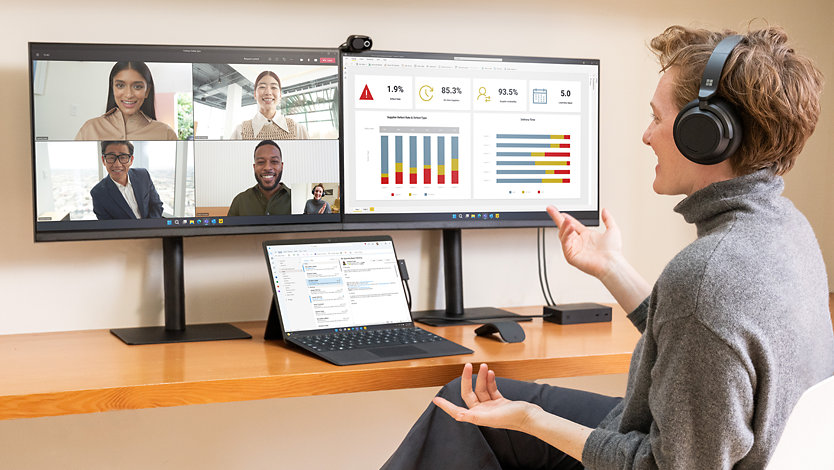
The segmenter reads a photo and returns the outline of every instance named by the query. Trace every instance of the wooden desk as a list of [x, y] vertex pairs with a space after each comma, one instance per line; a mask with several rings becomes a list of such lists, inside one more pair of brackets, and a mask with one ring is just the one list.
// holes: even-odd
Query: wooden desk
[[[474, 335], [475, 326], [426, 328], [476, 351], [470, 355], [338, 367], [276, 341], [263, 341], [264, 322], [247, 322], [234, 324], [253, 335], [253, 340], [243, 340], [140, 346], [127, 346], [106, 330], [0, 336], [0, 419], [26, 418], [130, 409], [408, 388], [442, 385], [460, 374], [464, 362], [489, 363], [499, 376], [524, 380], [627, 372], [631, 353], [639, 335], [620, 308], [614, 307], [613, 322], [563, 326], [536, 319], [522, 324], [527, 336], [524, 343], [507, 344]], [[541, 312], [541, 307], [520, 307], [510, 310], [532, 316]]]

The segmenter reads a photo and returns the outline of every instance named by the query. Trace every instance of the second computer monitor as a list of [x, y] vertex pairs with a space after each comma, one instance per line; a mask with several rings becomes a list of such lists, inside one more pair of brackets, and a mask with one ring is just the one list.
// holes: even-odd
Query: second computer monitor
[[599, 61], [595, 59], [570, 59], [369, 51], [342, 55], [344, 196], [342, 201], [343, 221], [347, 227], [434, 228], [472, 228], [502, 226], [540, 226], [550, 224], [544, 208], [551, 203], [588, 224], [597, 225], [599, 213]]

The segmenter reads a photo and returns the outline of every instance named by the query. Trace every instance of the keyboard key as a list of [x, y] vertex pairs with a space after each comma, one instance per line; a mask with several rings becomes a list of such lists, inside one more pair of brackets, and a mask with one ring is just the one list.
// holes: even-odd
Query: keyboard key
[[354, 349], [385, 345], [426, 343], [440, 340], [440, 337], [420, 328], [410, 327], [404, 328], [364, 330], [326, 334], [311, 336], [297, 337], [298, 341], [316, 351], [324, 351]]

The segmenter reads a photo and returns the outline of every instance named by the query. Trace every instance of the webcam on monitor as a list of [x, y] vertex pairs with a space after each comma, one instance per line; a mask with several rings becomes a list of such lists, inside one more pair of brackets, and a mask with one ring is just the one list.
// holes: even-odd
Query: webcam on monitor
[[340, 46], [340, 50], [344, 51], [355, 52], [365, 51], [371, 49], [373, 43], [372, 39], [368, 36], [360, 35], [352, 35], [347, 38], [347, 40]]

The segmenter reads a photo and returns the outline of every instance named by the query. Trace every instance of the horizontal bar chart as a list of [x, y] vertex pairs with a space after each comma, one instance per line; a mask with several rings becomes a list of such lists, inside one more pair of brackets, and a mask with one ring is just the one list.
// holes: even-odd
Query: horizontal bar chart
[[571, 152], [497, 152], [496, 155], [500, 157], [569, 157]]
[[502, 139], [540, 139], [569, 140], [571, 136], [566, 134], [564, 135], [538, 134], [497, 134], [495, 138]]
[[567, 161], [497, 161], [495, 165], [504, 166], [528, 166], [532, 165], [553, 166], [569, 166], [571, 162]]
[[517, 178], [519, 179], [507, 178], [500, 178], [496, 180], [496, 183], [520, 183], [524, 184], [535, 183], [570, 183], [570, 178], [558, 179], [526, 179]]
[[570, 148], [569, 144], [540, 143], [539, 143], [498, 143], [496, 147], [503, 148], [515, 148], [519, 147], [530, 148]]
[[500, 169], [502, 170], [497, 170], [497, 174], [559, 174], [570, 174], [570, 170], [526, 170], [528, 169], [520, 170], [514, 170]]
[[[527, 134], [514, 133], [496, 134], [495, 153], [496, 159], [495, 182], [501, 184], [525, 185], [540, 184], [565, 184], [571, 182], [571, 176], [570, 162], [572, 147], [570, 134], [531, 133]], [[548, 151], [544, 149], [561, 149], [558, 151]], [[562, 167], [559, 169], [549, 169], [545, 167]], [[512, 192], [517, 188], [507, 189]]]

